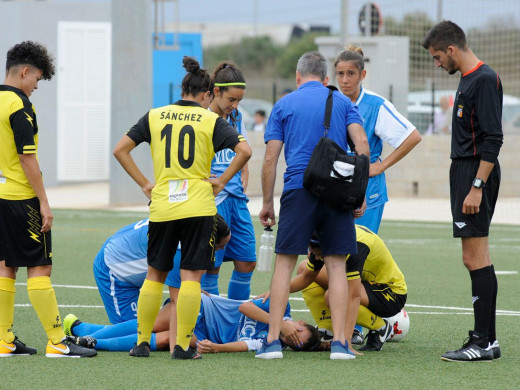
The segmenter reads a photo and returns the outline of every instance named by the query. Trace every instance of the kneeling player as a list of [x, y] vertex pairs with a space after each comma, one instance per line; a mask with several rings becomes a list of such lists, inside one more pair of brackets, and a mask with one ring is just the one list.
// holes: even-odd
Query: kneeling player
[[[95, 258], [93, 266], [94, 276], [110, 322], [114, 324], [137, 318], [137, 302], [140, 290], [145, 279], [148, 267], [147, 262], [148, 234], [149, 220], [145, 219], [126, 226], [107, 239]], [[217, 233], [217, 250], [223, 248], [230, 238], [230, 229], [222, 217], [218, 214]], [[173, 259], [174, 268], [171, 272], [178, 275], [181, 256], [181, 248], [179, 247]], [[180, 275], [177, 280], [180, 287]]]
[[[390, 317], [400, 312], [406, 302], [407, 294], [407, 286], [403, 275], [383, 241], [374, 233], [367, 228], [356, 224], [356, 230], [358, 254], [347, 256], [346, 269], [348, 284], [348, 301], [345, 334], [351, 334], [356, 323], [369, 329], [365, 346], [361, 347], [359, 351], [378, 351], [382, 349], [384, 343], [392, 334], [392, 327], [383, 317]], [[330, 312], [326, 302], [325, 290], [328, 286], [328, 276], [323, 264], [319, 242], [311, 240], [309, 247], [309, 255], [308, 260], [301, 262], [298, 268], [298, 275], [291, 280], [290, 292], [294, 292], [302, 290], [304, 299], [319, 327], [331, 330]]]

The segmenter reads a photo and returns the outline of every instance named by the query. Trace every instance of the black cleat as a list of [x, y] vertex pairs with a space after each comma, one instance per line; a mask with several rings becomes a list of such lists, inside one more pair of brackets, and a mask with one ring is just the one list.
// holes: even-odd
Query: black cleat
[[[446, 361], [461, 362], [484, 361], [492, 361], [494, 358], [494, 352], [492, 346], [479, 333], [472, 331], [469, 332], [469, 337], [460, 349], [446, 352], [440, 359]], [[482, 343], [486, 343], [487, 347], [481, 347]], [[500, 350], [498, 349], [498, 353], [500, 356]]]
[[89, 336], [79, 337], [73, 336], [69, 336], [69, 340], [70, 338], [75, 344], [80, 346], [83, 347], [91, 349], [95, 349], [96, 343], [97, 345], [97, 340], [93, 337]]
[[14, 342], [7, 343], [0, 339], [0, 357], [21, 356], [29, 355], [33, 355], [37, 353], [36, 349], [26, 345], [22, 342], [15, 336]]
[[501, 357], [501, 352], [500, 347], [498, 341], [499, 340], [495, 340], [493, 344], [491, 344], [491, 346], [493, 353], [493, 359], [500, 359]]
[[149, 357], [150, 353], [150, 346], [148, 342], [143, 341], [138, 346], [135, 342], [134, 347], [130, 350], [129, 354], [130, 356], [139, 357]]
[[378, 330], [370, 330], [366, 338], [366, 342], [365, 346], [361, 347], [358, 351], [380, 351], [382, 348], [385, 341], [389, 339], [392, 335], [393, 331], [393, 327], [388, 321], [384, 320], [385, 325], [382, 329]]
[[201, 359], [202, 357], [203, 356], [194, 349], [190, 347], [186, 351], [181, 347], [179, 345], [175, 345], [174, 350], [172, 354], [172, 359], [180, 359], [184, 360]]
[[97, 355], [97, 351], [93, 349], [86, 348], [81, 346], [76, 343], [76, 337], [66, 336], [59, 344], [53, 344], [49, 339], [46, 349], [46, 357], [53, 358], [61, 358], [63, 357], [74, 358], [93, 357]]
[[356, 345], [362, 345], [363, 343], [363, 333], [359, 331], [359, 330], [355, 328], [352, 335], [351, 344]]

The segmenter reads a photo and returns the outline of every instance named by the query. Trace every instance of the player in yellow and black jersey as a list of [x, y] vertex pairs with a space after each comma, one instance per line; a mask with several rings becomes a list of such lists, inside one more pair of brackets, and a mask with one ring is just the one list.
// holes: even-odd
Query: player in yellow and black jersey
[[5, 85], [0, 85], [0, 357], [36, 354], [36, 349], [27, 346], [16, 338], [12, 330], [14, 318], [15, 282], [18, 267], [27, 267], [27, 287], [29, 298], [47, 334], [48, 340], [46, 351], [47, 357], [72, 357], [95, 356], [97, 352], [75, 345], [75, 341], [65, 337], [53, 287], [50, 280], [52, 261], [51, 230], [53, 218], [44, 186], [37, 156], [39, 131], [34, 108], [29, 98], [41, 79], [50, 80], [55, 72], [53, 60], [45, 47], [35, 42], [26, 41], [12, 47], [7, 54]]
[[[129, 355], [143, 357], [149, 355], [149, 343], [154, 322], [161, 304], [163, 284], [169, 271], [173, 268], [172, 260], [180, 241], [182, 247], [181, 264], [181, 286], [177, 297], [171, 291], [171, 299], [177, 306], [177, 329], [170, 327], [171, 337], [176, 337], [176, 344], [172, 352], [172, 359], [197, 359], [201, 356], [188, 346], [200, 307], [200, 279], [205, 270], [212, 268], [214, 261], [216, 220], [216, 209], [214, 197], [251, 157], [251, 150], [244, 138], [226, 121], [207, 109], [213, 95], [213, 83], [208, 73], [192, 57], [184, 57], [183, 65], [188, 72], [182, 82], [182, 100], [171, 105], [150, 110], [127, 133], [119, 142], [114, 151], [114, 155], [151, 201], [148, 248], [148, 270], [146, 279], [141, 289], [138, 304], [138, 342]], [[150, 143], [154, 169], [155, 185], [141, 173], [129, 152], [142, 142]], [[211, 162], [216, 152], [227, 148], [232, 149], [237, 155], [220, 177], [210, 178]]]
[[[359, 349], [365, 351], [380, 350], [385, 342], [391, 335], [392, 329], [390, 324], [381, 317], [390, 317], [398, 313], [403, 307], [406, 301], [407, 293], [407, 288], [404, 276], [381, 238], [364, 226], [356, 225], [356, 231], [358, 254], [346, 256], [346, 274], [349, 286], [348, 291], [349, 296], [347, 308], [347, 323], [345, 331], [345, 335], [352, 335], [355, 322], [369, 329], [366, 345]], [[324, 329], [331, 330], [330, 313], [324, 294], [328, 286], [328, 276], [321, 254], [319, 242], [312, 239], [309, 245], [309, 253], [308, 260], [301, 262], [298, 268], [298, 275], [291, 280], [290, 292], [294, 292], [302, 290], [304, 299], [319, 327]]]

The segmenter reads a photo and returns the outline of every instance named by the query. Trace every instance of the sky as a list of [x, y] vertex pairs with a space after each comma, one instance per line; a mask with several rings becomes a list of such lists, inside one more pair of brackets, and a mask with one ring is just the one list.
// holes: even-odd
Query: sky
[[[340, 29], [341, 0], [237, 0], [233, 1], [213, 0], [178, 0], [180, 21], [204, 23], [214, 22], [231, 23], [249, 23], [272, 24], [296, 24], [329, 25], [333, 33], [338, 33]], [[498, 17], [506, 18], [507, 22], [520, 27], [520, 0], [469, 0], [471, 4], [468, 8], [468, 0], [375, 0], [374, 3], [378, 5], [384, 18], [390, 16], [400, 20], [404, 14], [419, 11], [426, 12], [432, 20], [437, 20], [438, 8], [440, 6], [442, 18], [452, 20], [465, 29], [484, 25], [488, 20]], [[350, 10], [348, 20], [349, 34], [359, 34], [358, 17], [365, 0], [348, 0]], [[166, 13], [173, 21], [174, 10], [173, 3], [166, 1]], [[70, 2], [79, 1], [91, 1], [106, 2], [111, 0], [53, 0]]]
[[[222, 7], [223, 1], [205, 0], [179, 0], [179, 12], [181, 21], [204, 22], [247, 22], [254, 23], [255, 15], [258, 23], [309, 23], [315, 25], [331, 25], [333, 32], [340, 32], [340, 22], [341, 0], [239, 0], [228, 3], [233, 5], [226, 8]], [[443, 18], [453, 20], [464, 28], [473, 27], [484, 24], [489, 17], [507, 15], [515, 19], [516, 24], [520, 26], [520, 0], [471, 0], [471, 8], [466, 0], [377, 0], [373, 2], [379, 6], [384, 17], [389, 15], [400, 19], [404, 13], [421, 10], [427, 13], [433, 20], [437, 19], [437, 7], [440, 3]], [[365, 2], [361, 0], [348, 0], [350, 13], [349, 20], [349, 32], [358, 32], [357, 19], [362, 6]]]

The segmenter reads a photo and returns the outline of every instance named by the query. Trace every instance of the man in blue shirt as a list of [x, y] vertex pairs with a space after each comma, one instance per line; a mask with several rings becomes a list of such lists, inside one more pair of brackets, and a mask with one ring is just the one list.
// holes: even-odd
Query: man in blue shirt
[[[344, 334], [347, 292], [345, 273], [345, 255], [357, 253], [356, 238], [353, 213], [336, 211], [303, 188], [303, 176], [314, 148], [324, 133], [323, 121], [328, 93], [327, 60], [317, 52], [305, 53], [299, 60], [296, 72], [297, 90], [281, 99], [275, 105], [268, 122], [264, 138], [267, 145], [262, 171], [263, 207], [259, 215], [263, 226], [275, 225], [273, 198], [277, 162], [283, 145], [287, 167], [284, 177], [284, 185], [280, 210], [280, 222], [275, 246], [276, 262], [271, 284], [271, 302], [268, 337], [256, 356], [263, 359], [282, 358], [281, 346], [278, 340], [283, 317], [283, 311], [288, 301], [290, 278], [299, 254], [306, 254], [308, 243], [314, 231], [318, 234], [323, 250], [327, 270], [332, 277], [329, 281], [330, 304], [335, 338], [331, 346], [331, 359], [351, 359], [355, 357], [346, 344]], [[327, 136], [347, 151], [347, 131], [353, 142], [357, 153], [369, 156], [368, 142], [357, 107], [347, 98], [339, 92], [334, 92], [330, 126]]]

